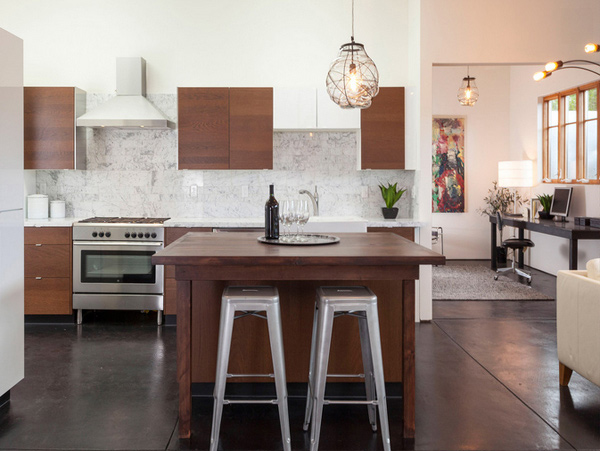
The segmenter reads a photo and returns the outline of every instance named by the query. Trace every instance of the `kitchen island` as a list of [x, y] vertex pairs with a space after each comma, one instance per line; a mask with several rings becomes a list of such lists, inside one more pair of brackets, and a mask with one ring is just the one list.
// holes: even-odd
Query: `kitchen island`
[[[310, 349], [310, 319], [307, 325], [297, 320], [305, 316], [301, 312], [312, 312], [313, 302], [294, 302], [296, 292], [327, 284], [350, 285], [359, 283], [371, 287], [380, 300], [384, 297], [392, 299], [397, 308], [398, 315], [380, 319], [388, 323], [390, 331], [400, 331], [400, 345], [387, 354], [387, 360], [400, 367], [403, 390], [403, 430], [405, 438], [413, 438], [415, 434], [415, 282], [419, 277], [419, 265], [445, 264], [445, 257], [392, 233], [358, 233], [338, 234], [342, 240], [337, 244], [322, 246], [278, 246], [262, 244], [257, 241], [258, 234], [250, 232], [233, 234], [189, 233], [153, 256], [153, 264], [174, 265], [177, 284], [177, 347], [179, 394], [179, 437], [190, 438], [191, 402], [191, 384], [202, 380], [202, 374], [214, 373], [218, 327], [221, 289], [228, 284], [274, 284], [280, 288], [280, 293], [284, 333], [284, 347], [291, 343], [286, 334], [292, 333], [293, 341], [306, 343], [305, 354], [286, 360], [286, 371], [293, 377], [299, 371], [288, 367], [298, 364], [308, 372], [308, 356]], [[261, 341], [245, 337], [255, 348], [257, 361], [270, 359], [266, 347], [259, 349]], [[382, 342], [385, 347], [386, 334], [382, 323]], [[252, 365], [254, 355], [243, 360]], [[286, 323], [285, 315], [293, 319]], [[359, 346], [353, 346], [359, 354]]]

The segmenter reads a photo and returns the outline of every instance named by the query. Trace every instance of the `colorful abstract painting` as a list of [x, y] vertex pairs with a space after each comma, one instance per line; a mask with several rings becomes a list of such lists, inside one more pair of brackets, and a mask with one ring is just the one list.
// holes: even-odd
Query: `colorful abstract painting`
[[432, 160], [433, 183], [432, 190], [432, 211], [438, 213], [450, 212], [455, 213], [465, 212], [464, 152], [465, 124], [465, 118], [450, 117], [446, 118], [433, 118], [433, 124], [432, 145], [433, 149]]

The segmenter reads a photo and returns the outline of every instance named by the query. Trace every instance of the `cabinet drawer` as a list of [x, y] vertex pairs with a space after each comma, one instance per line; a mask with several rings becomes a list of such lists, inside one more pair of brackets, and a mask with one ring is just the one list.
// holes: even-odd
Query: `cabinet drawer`
[[24, 236], [24, 244], [28, 245], [41, 244], [58, 244], [71, 245], [71, 239], [72, 227], [45, 227], [41, 228], [37, 227], [25, 227]]
[[38, 246], [36, 245], [25, 245], [25, 277], [52, 277], [71, 278], [71, 247], [63, 245], [43, 245]]
[[63, 314], [67, 315], [72, 313], [72, 304], [71, 297], [72, 289], [71, 280], [68, 278], [44, 278], [40, 279], [32, 278], [25, 278], [25, 314]]

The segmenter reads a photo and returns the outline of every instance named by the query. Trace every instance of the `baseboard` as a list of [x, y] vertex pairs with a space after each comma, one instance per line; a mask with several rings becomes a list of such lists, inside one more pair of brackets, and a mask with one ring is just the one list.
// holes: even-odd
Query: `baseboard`
[[67, 324], [71, 325], [75, 324], [76, 318], [74, 314], [72, 315], [25, 315], [25, 324]]

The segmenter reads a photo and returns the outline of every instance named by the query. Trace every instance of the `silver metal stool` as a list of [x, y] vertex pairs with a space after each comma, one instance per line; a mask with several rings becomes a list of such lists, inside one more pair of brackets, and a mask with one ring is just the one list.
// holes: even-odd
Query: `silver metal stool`
[[[313, 326], [307, 400], [304, 425], [304, 430], [307, 430], [312, 418], [311, 439], [310, 450], [314, 451], [318, 450], [323, 406], [330, 404], [367, 404], [369, 420], [373, 431], [377, 431], [376, 405], [379, 411], [381, 430], [384, 450], [391, 451], [383, 368], [376, 295], [368, 287], [318, 287]], [[349, 315], [358, 317], [364, 373], [359, 375], [327, 374], [330, 347], [334, 317]], [[324, 399], [326, 381], [327, 377], [361, 377], [365, 378], [366, 397], [365, 401], [343, 400], [330, 400]]]
[[[238, 287], [230, 286], [224, 290], [222, 299], [214, 396], [214, 403], [210, 450], [216, 451], [218, 447], [220, 427], [223, 405], [248, 403], [263, 404], [274, 404], [278, 405], [283, 447], [285, 451], [291, 451], [291, 442], [288, 409], [284, 354], [278, 290], [274, 287], [261, 286], [251, 287]], [[273, 364], [274, 374], [228, 374], [229, 357], [234, 320], [250, 315], [256, 316], [267, 319]], [[226, 383], [226, 379], [234, 377], [270, 377], [275, 379], [277, 399], [268, 400], [230, 400], [224, 398]], [[235, 316], [235, 311], [242, 311], [241, 315]], [[266, 312], [266, 316], [257, 313], [262, 311]]]

